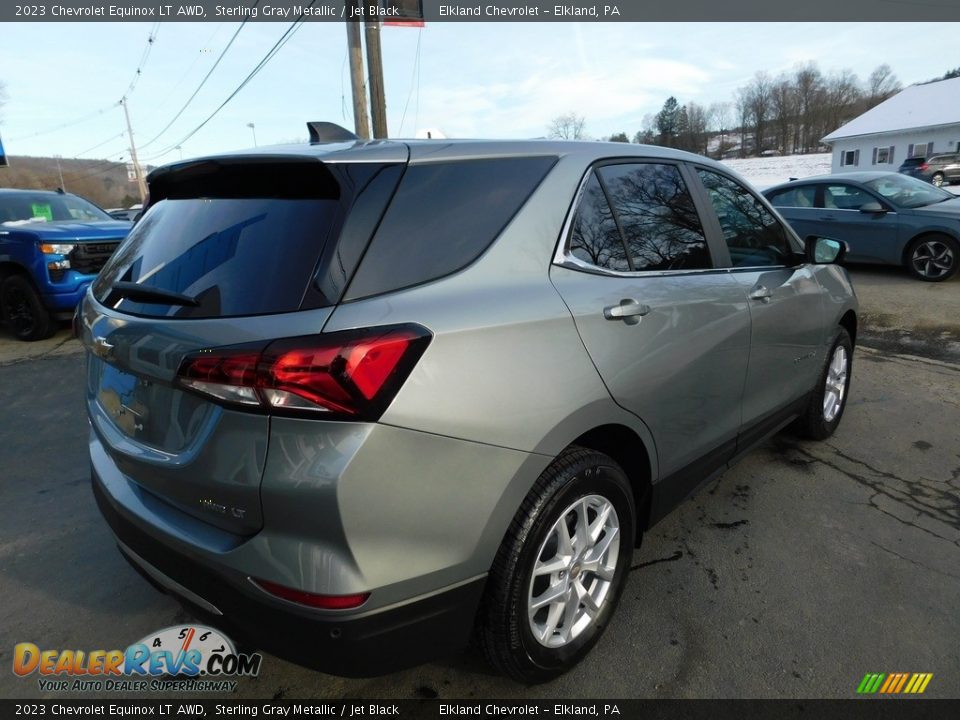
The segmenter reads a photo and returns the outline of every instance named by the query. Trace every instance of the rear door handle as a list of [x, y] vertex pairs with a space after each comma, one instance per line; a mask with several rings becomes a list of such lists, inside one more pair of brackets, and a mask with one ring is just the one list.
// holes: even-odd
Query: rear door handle
[[605, 318], [609, 320], [622, 320], [627, 324], [633, 325], [639, 323], [641, 317], [651, 312], [651, 307], [647, 305], [638, 303], [635, 299], [630, 298], [626, 298], [621, 300], [619, 304], [605, 307], [603, 311]]
[[748, 297], [753, 300], [758, 300], [764, 303], [769, 303], [772, 296], [772, 291], [768, 288], [762, 285], [758, 285], [749, 293]]

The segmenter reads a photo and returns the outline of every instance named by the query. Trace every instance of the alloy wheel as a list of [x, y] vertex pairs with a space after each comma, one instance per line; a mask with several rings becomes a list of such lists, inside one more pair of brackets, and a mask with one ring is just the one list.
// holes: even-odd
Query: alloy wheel
[[601, 495], [589, 495], [579, 499], [566, 508], [547, 534], [537, 554], [528, 592], [527, 609], [529, 629], [540, 644], [552, 648], [567, 646], [594, 623], [609, 595], [616, 570], [619, 553], [619, 519], [612, 503]]
[[911, 261], [917, 273], [924, 277], [934, 279], [940, 278], [952, 272], [956, 261], [953, 250], [947, 243], [937, 240], [927, 240], [917, 245], [912, 254]]
[[823, 416], [825, 421], [829, 423], [835, 419], [842, 409], [846, 394], [848, 375], [848, 354], [846, 348], [841, 345], [837, 345], [828, 367], [823, 398]]

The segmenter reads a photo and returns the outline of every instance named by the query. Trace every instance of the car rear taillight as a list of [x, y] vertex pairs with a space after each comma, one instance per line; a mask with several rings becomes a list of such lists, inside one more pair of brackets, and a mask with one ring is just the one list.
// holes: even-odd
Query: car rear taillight
[[424, 351], [431, 338], [429, 331], [417, 325], [404, 325], [290, 338], [276, 340], [261, 348], [237, 347], [213, 348], [185, 357], [178, 371], [177, 380], [181, 386], [228, 403], [277, 414], [311, 415], [334, 419], [377, 420], [388, 406]]
[[925, 171], [929, 169], [929, 165], [926, 163], [924, 163], [918, 166], [917, 165], [917, 170], [921, 171]]
[[251, 578], [252, 582], [261, 589], [274, 596], [295, 603], [315, 608], [337, 610], [352, 609], [360, 606], [370, 597], [370, 593], [361, 593], [349, 595], [320, 595], [290, 588], [264, 580]]

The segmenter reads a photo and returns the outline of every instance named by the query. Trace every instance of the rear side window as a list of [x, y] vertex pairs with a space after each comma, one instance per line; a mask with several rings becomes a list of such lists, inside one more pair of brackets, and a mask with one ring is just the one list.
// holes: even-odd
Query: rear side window
[[556, 156], [500, 158], [421, 164], [408, 167], [389, 207], [345, 295], [344, 300], [352, 300], [397, 290], [435, 280], [464, 268], [478, 258], [504, 229], [556, 162]]
[[812, 185], [807, 185], [781, 190], [770, 194], [768, 198], [771, 203], [776, 207], [793, 208], [811, 208], [815, 207], [816, 186]]
[[631, 269], [627, 257], [627, 252], [606, 196], [595, 173], [592, 173], [582, 192], [571, 230], [570, 253], [579, 260], [594, 267], [617, 271], [627, 271]]
[[[334, 243], [354, 200], [376, 169], [367, 164], [334, 166], [332, 170], [317, 160], [265, 160], [240, 159], [202, 162], [151, 179], [151, 207], [101, 272], [92, 290], [98, 300], [122, 312], [149, 317], [206, 318], [282, 313], [300, 309], [308, 293], [316, 294], [313, 279], [320, 257], [328, 243]], [[134, 283], [143, 289], [175, 293], [193, 299], [197, 304], [166, 304], [159, 298], [125, 297], [115, 287], [117, 283]], [[311, 305], [323, 304], [324, 298], [311, 297]]]
[[677, 166], [651, 163], [605, 165], [598, 170], [624, 237], [631, 269], [635, 271], [650, 271], [702, 269], [711, 267], [711, 259], [707, 243], [695, 205]]

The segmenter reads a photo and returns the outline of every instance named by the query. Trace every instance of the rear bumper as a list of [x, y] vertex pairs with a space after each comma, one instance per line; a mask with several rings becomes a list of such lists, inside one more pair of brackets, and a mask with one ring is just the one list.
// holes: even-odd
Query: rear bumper
[[125, 558], [157, 588], [177, 597], [192, 613], [237, 641], [313, 669], [348, 677], [367, 677], [395, 671], [463, 650], [468, 642], [485, 583], [482, 577], [403, 603], [369, 612], [314, 611], [271, 597], [254, 586], [247, 577], [226, 567], [215, 567], [179, 551], [138, 526], [111, 497], [95, 471], [91, 471], [93, 490], [99, 508], [114, 534]]

